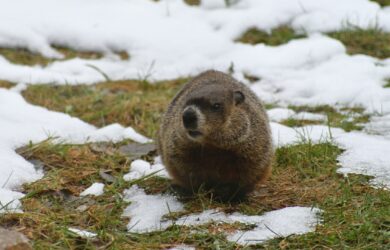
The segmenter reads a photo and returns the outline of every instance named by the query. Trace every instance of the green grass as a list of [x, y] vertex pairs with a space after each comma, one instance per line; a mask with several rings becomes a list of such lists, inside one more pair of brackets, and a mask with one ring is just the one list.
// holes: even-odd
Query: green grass
[[192, 6], [196, 6], [200, 5], [200, 0], [184, 0], [185, 4], [186, 2], [187, 4]]
[[294, 30], [287, 26], [282, 26], [271, 30], [270, 33], [254, 28], [250, 29], [243, 34], [237, 41], [242, 43], [255, 44], [262, 43], [273, 46], [284, 44], [288, 42], [293, 39], [303, 38], [306, 36], [302, 34], [297, 34]]
[[[27, 195], [23, 200], [24, 214], [2, 216], [0, 223], [24, 233], [30, 238], [37, 249], [52, 248], [56, 249], [71, 248], [93, 249], [104, 246], [110, 249], [163, 249], [184, 243], [202, 249], [243, 249], [243, 247], [226, 240], [225, 232], [241, 229], [246, 226], [239, 224], [206, 225], [191, 227], [170, 226], [166, 231], [143, 234], [128, 233], [126, 229], [127, 220], [121, 217], [123, 210], [128, 204], [120, 198], [122, 191], [134, 184], [121, 180], [130, 167], [130, 160], [117, 152], [118, 147], [127, 142], [108, 144], [108, 150], [96, 151], [93, 145], [52, 145], [50, 141], [35, 145], [30, 145], [18, 152], [27, 159], [37, 159], [45, 163], [45, 178], [24, 186]], [[324, 210], [323, 218], [324, 222], [315, 232], [299, 236], [293, 236], [271, 240], [261, 245], [249, 246], [244, 249], [257, 249], [261, 248], [308, 249], [324, 248], [341, 249], [383, 249], [389, 244], [390, 198], [387, 191], [371, 188], [368, 184], [369, 178], [354, 174], [346, 179], [337, 173], [337, 156], [343, 151], [328, 141], [314, 146], [310, 141], [304, 140], [299, 145], [282, 147], [276, 150], [273, 174], [269, 181], [243, 203], [223, 203], [213, 200], [208, 193], [201, 191], [193, 197], [179, 196], [186, 210], [182, 212], [169, 214], [169, 218], [177, 218], [186, 214], [202, 212], [206, 209], [217, 209], [229, 213], [235, 211], [250, 215], [260, 215], [265, 212], [290, 206], [315, 206]], [[169, 101], [186, 79], [179, 80], [150, 84], [145, 81], [122, 81], [101, 83], [93, 86], [67, 86], [35, 85], [28, 88], [23, 94], [28, 101], [51, 109], [68, 113], [99, 126], [115, 122], [133, 126], [139, 131], [153, 137], [158, 127], [159, 120]], [[367, 122], [369, 117], [364, 114], [364, 109], [358, 107], [337, 109], [326, 105], [313, 107], [303, 106], [289, 106], [298, 113], [302, 111], [325, 114], [328, 118], [330, 126], [343, 128], [348, 131], [362, 128], [357, 124]], [[93, 182], [106, 182], [99, 176], [99, 169], [106, 169], [117, 180], [113, 183], [106, 183], [106, 191], [103, 196], [78, 199], [68, 198], [76, 196]], [[174, 193], [168, 180], [156, 177], [151, 177], [137, 182], [149, 194]], [[68, 226], [98, 232], [98, 237], [94, 241], [82, 239], [67, 231]], [[318, 123], [311, 121], [290, 120], [283, 123], [290, 126], [299, 126]], [[87, 205], [87, 211], [81, 214], [75, 209], [81, 205]], [[153, 154], [142, 158], [151, 162]], [[275, 107], [271, 103], [267, 107]]]
[[390, 6], [390, 0], [372, 0], [370, 1], [378, 3], [380, 6], [384, 7], [387, 6]]
[[359, 107], [346, 108], [342, 108], [339, 110], [327, 105], [313, 106], [294, 106], [290, 105], [289, 108], [297, 112], [307, 112], [318, 113], [323, 114], [327, 116], [327, 122], [304, 120], [299, 120], [290, 118], [281, 122], [284, 125], [293, 127], [296, 126], [303, 126], [313, 124], [323, 124], [328, 125], [332, 127], [339, 127], [343, 129], [348, 132], [354, 130], [360, 130], [363, 128], [363, 124], [368, 122], [370, 117], [364, 113], [364, 109]]
[[121, 81], [100, 83], [93, 86], [79, 85], [74, 86], [68, 85], [57, 86], [49, 85], [30, 85], [27, 90], [23, 92], [23, 95], [28, 102], [45, 107], [52, 110], [64, 112], [100, 127], [113, 123], [119, 123], [125, 126], [133, 126], [137, 131], [150, 137], [154, 136], [158, 127], [159, 121], [165, 110], [170, 100], [187, 79], [177, 79], [179, 80], [168, 81], [151, 84], [145, 81]]
[[[45, 66], [48, 64], [59, 60], [55, 59], [47, 58], [39, 54], [31, 52], [26, 49], [4, 48], [0, 48], [0, 55], [4, 56], [6, 59], [15, 64], [30, 65], [38, 65]], [[77, 51], [69, 48], [61, 47], [54, 47], [56, 50], [64, 55], [64, 58], [60, 60], [66, 60], [71, 59], [77, 57], [85, 59], [100, 59], [103, 55], [100, 53], [92, 51]], [[117, 53], [117, 54], [122, 60], [126, 60], [130, 57], [127, 53], [122, 51]]]
[[[121, 217], [124, 208], [128, 205], [121, 197], [122, 192], [135, 183], [123, 181], [123, 175], [128, 172], [130, 164], [129, 157], [120, 154], [117, 149], [126, 142], [115, 144], [106, 144], [107, 150], [96, 150], [93, 144], [79, 145], [56, 145], [50, 140], [37, 144], [31, 144], [18, 151], [25, 159], [43, 161], [45, 172], [44, 178], [24, 186], [25, 196], [22, 201], [25, 214], [7, 214], [0, 217], [0, 225], [17, 230], [30, 237], [35, 249], [166, 249], [179, 244], [187, 244], [203, 249], [386, 249], [390, 244], [390, 197], [388, 191], [373, 188], [368, 185], [369, 177], [351, 174], [347, 179], [336, 173], [338, 167], [337, 156], [343, 153], [341, 149], [326, 141], [316, 146], [306, 139], [298, 145], [276, 149], [273, 174], [269, 181], [243, 203], [223, 203], [213, 200], [204, 190], [192, 197], [179, 196], [186, 210], [182, 212], [170, 214], [166, 217], [174, 218], [208, 209], [218, 209], [227, 213], [238, 212], [250, 215], [260, 215], [265, 212], [290, 206], [315, 206], [324, 210], [323, 224], [318, 226], [315, 232], [302, 235], [274, 239], [261, 245], [243, 247], [226, 240], [225, 232], [247, 227], [239, 224], [206, 225], [191, 227], [170, 226], [166, 231], [143, 234], [128, 233], [126, 229], [127, 220]], [[146, 81], [131, 80], [99, 83], [93, 86], [80, 85], [74, 86], [32, 85], [22, 93], [28, 102], [78, 117], [99, 127], [116, 122], [126, 126], [132, 126], [138, 131], [150, 137], [154, 136], [158, 128], [159, 121], [170, 100], [187, 79], [180, 79], [152, 84]], [[342, 128], [348, 131], [361, 129], [360, 124], [369, 120], [363, 109], [358, 107], [338, 109], [328, 106], [290, 106], [292, 110], [326, 114], [329, 126]], [[250, 43], [262, 43], [277, 45], [298, 37], [289, 28], [281, 28], [262, 38], [247, 38]], [[173, 193], [169, 180], [156, 177], [151, 177], [137, 182], [148, 194]], [[80, 192], [96, 181], [106, 183], [105, 193], [98, 197], [77, 198]], [[68, 231], [70, 226], [98, 233], [97, 238], [92, 240], [83, 239]], [[288, 119], [282, 122], [289, 126], [300, 126], [320, 123], [316, 121]], [[47, 64], [46, 59], [28, 55], [25, 64]], [[98, 172], [103, 169], [116, 178], [113, 183], [106, 182]], [[0, 87], [13, 87], [12, 83], [0, 80]], [[86, 205], [86, 211], [81, 213], [76, 210], [82, 205]], [[141, 158], [151, 161], [153, 154]], [[9, 56], [15, 56], [20, 51], [12, 51]], [[22, 63], [20, 57], [16, 56], [15, 62]], [[258, 81], [249, 75], [248, 80]], [[267, 108], [276, 106], [268, 103]]]
[[388, 83], [383, 86], [386, 88], [390, 88], [390, 79], [388, 79], [385, 81]]
[[[335, 32], [328, 33], [329, 36], [342, 42], [346, 46], [348, 54], [364, 54], [383, 59], [390, 57], [390, 33], [385, 32], [378, 28], [365, 29], [367, 30], [351, 27], [349, 27], [344, 30]], [[306, 37], [306, 34], [298, 34], [291, 28], [287, 26], [282, 26], [272, 30], [269, 33], [255, 28], [247, 30], [237, 41], [242, 43], [255, 44], [263, 43], [267, 45], [276, 46], [284, 44], [292, 40]]]
[[[25, 49], [4, 48], [0, 48], [0, 55], [4, 56], [8, 60], [13, 63], [17, 64], [30, 65], [42, 65], [44, 66], [56, 60], [54, 59], [47, 58], [39, 54], [31, 52]], [[77, 51], [69, 48], [59, 47], [55, 47], [55, 49], [64, 55], [64, 60], [73, 58], [78, 57], [86, 59], [98, 59], [102, 57], [101, 53], [89, 51]]]
[[368, 55], [382, 59], [390, 57], [390, 33], [387, 33], [377, 28], [365, 30], [357, 28], [352, 28], [342, 31], [334, 32], [327, 34], [331, 37], [341, 41], [346, 47], [349, 54], [363, 54]]
[[289, 118], [279, 122], [282, 124], [291, 127], [300, 127], [310, 125], [314, 125], [323, 124], [323, 122], [321, 121], [313, 120], [299, 119]]
[[[123, 181], [122, 177], [128, 171], [130, 163], [126, 157], [118, 153], [119, 144], [106, 144], [107, 150], [97, 152], [92, 145], [54, 145], [50, 140], [37, 144], [31, 144], [17, 151], [24, 157], [42, 161], [46, 170], [45, 178], [24, 186], [26, 196], [22, 201], [25, 212], [21, 214], [7, 214], [0, 217], [0, 225], [20, 231], [29, 237], [36, 249], [95, 249], [99, 247], [111, 249], [165, 249], [183, 243], [202, 249], [243, 249], [243, 247], [226, 240], [225, 232], [248, 227], [240, 224], [208, 224], [200, 226], [188, 227], [171, 226], [165, 231], [142, 234], [128, 233], [126, 229], [127, 220], [121, 217], [124, 208], [128, 205], [121, 197], [123, 190], [130, 187], [133, 183]], [[180, 197], [187, 211], [169, 215], [172, 219], [193, 212], [200, 212], [206, 209], [216, 208], [229, 213], [236, 211], [252, 215], [264, 214], [264, 212], [289, 206], [315, 206], [324, 210], [322, 225], [318, 226], [316, 232], [303, 235], [274, 239], [263, 244], [244, 248], [249, 249], [267, 248], [304, 249], [329, 248], [334, 249], [384, 249], [389, 245], [390, 213], [390, 197], [386, 191], [369, 187], [367, 177], [353, 175], [346, 179], [337, 173], [337, 156], [343, 151], [328, 142], [315, 145], [308, 141], [302, 141], [301, 145], [283, 147], [276, 150], [273, 174], [270, 180], [245, 202], [239, 203], [222, 203], [214, 201], [205, 193], [200, 193], [192, 197]], [[99, 175], [100, 168], [108, 171], [116, 180], [112, 183], [107, 182], [103, 196], [78, 198], [79, 193], [94, 182], [105, 182]], [[153, 177], [137, 182], [148, 193], [172, 193], [169, 180]], [[68, 226], [98, 232], [97, 238], [93, 240], [82, 239], [67, 230]], [[75, 210], [82, 205], [86, 206], [85, 212], [81, 213]], [[152, 157], [142, 157], [147, 160]]]

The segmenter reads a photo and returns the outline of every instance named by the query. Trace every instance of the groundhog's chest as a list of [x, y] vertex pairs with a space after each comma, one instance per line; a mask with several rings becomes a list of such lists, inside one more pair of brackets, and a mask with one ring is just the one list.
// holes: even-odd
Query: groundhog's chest
[[223, 179], [226, 181], [233, 181], [240, 178], [246, 171], [248, 163], [246, 159], [240, 155], [232, 151], [221, 150], [219, 149], [202, 147], [204, 148], [194, 148], [186, 151], [183, 158], [185, 162], [186, 166], [186, 170], [194, 174], [203, 179]]

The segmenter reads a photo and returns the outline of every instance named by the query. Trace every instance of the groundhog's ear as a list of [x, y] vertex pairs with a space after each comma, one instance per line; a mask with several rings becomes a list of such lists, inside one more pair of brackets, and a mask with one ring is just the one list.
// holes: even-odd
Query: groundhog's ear
[[236, 105], [237, 105], [244, 102], [245, 98], [244, 94], [240, 91], [234, 91], [234, 100]]

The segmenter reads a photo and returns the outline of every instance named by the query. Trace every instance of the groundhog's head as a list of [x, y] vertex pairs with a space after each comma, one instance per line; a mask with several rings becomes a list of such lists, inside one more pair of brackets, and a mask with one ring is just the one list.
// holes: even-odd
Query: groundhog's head
[[182, 110], [182, 123], [186, 137], [195, 142], [218, 146], [231, 145], [246, 139], [249, 134], [249, 119], [243, 106], [245, 102], [245, 96], [242, 91], [227, 88], [225, 89], [217, 85], [207, 85], [191, 93], [188, 97]]

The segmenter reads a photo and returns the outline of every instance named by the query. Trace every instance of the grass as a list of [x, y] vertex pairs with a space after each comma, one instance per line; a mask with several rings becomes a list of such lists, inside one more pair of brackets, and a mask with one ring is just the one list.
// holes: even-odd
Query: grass
[[383, 86], [386, 88], [390, 88], [390, 79], [387, 79], [386, 81], [387, 83]]
[[[107, 150], [95, 151], [93, 145], [57, 145], [49, 140], [38, 144], [31, 144], [17, 151], [27, 159], [41, 161], [45, 167], [45, 178], [24, 186], [26, 194], [22, 201], [25, 212], [21, 214], [6, 214], [0, 218], [0, 225], [20, 231], [31, 239], [35, 249], [94, 249], [98, 248], [119, 249], [165, 249], [182, 243], [195, 246], [201, 249], [243, 249], [243, 247], [227, 241], [224, 233], [245, 227], [239, 224], [205, 225], [193, 227], [170, 226], [166, 231], [140, 234], [126, 232], [126, 219], [120, 217], [127, 204], [121, 197], [123, 190], [130, 187], [132, 183], [123, 181], [122, 176], [128, 171], [130, 163], [127, 157], [119, 154], [117, 150], [120, 144], [106, 144]], [[390, 197], [387, 191], [372, 188], [367, 185], [368, 178], [356, 174], [346, 179], [337, 173], [337, 157], [342, 151], [328, 141], [315, 145], [308, 140], [299, 145], [279, 148], [276, 152], [273, 177], [245, 202], [239, 203], [222, 203], [214, 201], [206, 194], [202, 192], [193, 197], [182, 198], [187, 212], [169, 215], [174, 217], [193, 212], [200, 212], [205, 209], [216, 208], [228, 213], [238, 211], [246, 214], [255, 215], [288, 206], [316, 206], [324, 210], [322, 225], [318, 226], [316, 232], [303, 235], [271, 240], [262, 245], [255, 245], [244, 249], [252, 249], [266, 248], [303, 249], [323, 248], [340, 249], [350, 248], [355, 249], [384, 249], [389, 245], [390, 213]], [[116, 178], [113, 183], [106, 182], [104, 196], [78, 198], [79, 193], [94, 182], [105, 182], [99, 174], [101, 168]], [[145, 188], [147, 193], [171, 193], [169, 180], [154, 177], [139, 181], [140, 186]], [[83, 239], [68, 231], [68, 226], [98, 232], [97, 238], [92, 240]], [[85, 212], [79, 212], [80, 206], [84, 206]]]
[[289, 118], [279, 122], [282, 124], [291, 127], [300, 127], [310, 125], [316, 125], [324, 123], [321, 121], [313, 120], [299, 119]]
[[4, 80], [0, 80], [0, 88], [4, 88], [8, 89], [14, 86], [15, 84], [12, 83]]
[[154, 136], [158, 127], [160, 117], [162, 116], [170, 100], [187, 79], [177, 79], [179, 80], [168, 81], [151, 84], [145, 81], [121, 81], [100, 83], [93, 86], [79, 85], [75, 86], [67, 85], [60, 86], [46, 85], [37, 85], [29, 86], [27, 90], [23, 92], [23, 95], [28, 102], [45, 107], [52, 110], [64, 112], [100, 127], [117, 122], [125, 126], [132, 126], [138, 131], [150, 137]]
[[192, 6], [196, 6], [200, 5], [200, 0], [184, 0], [185, 4], [186, 2], [187, 4]]
[[390, 6], [390, 0], [370, 0], [377, 3], [381, 6], [383, 7], [388, 6]]
[[302, 34], [297, 34], [294, 30], [287, 26], [282, 26], [271, 30], [270, 33], [254, 28], [252, 28], [245, 32], [237, 41], [242, 43], [255, 44], [262, 43], [273, 46], [284, 44], [288, 42], [293, 39], [303, 38], [306, 36]]
[[[368, 122], [370, 117], [366, 114], [364, 114], [364, 108], [358, 107], [342, 108], [339, 110], [327, 105], [322, 105], [318, 106], [289, 106], [289, 108], [297, 112], [307, 112], [318, 113], [326, 115], [327, 117], [326, 125], [333, 127], [339, 127], [343, 129], [348, 132], [354, 130], [359, 130], [363, 129], [363, 124]], [[293, 119], [291, 118], [280, 122], [285, 125], [293, 127], [296, 126], [303, 126], [313, 124], [318, 124], [325, 123], [320, 121], [303, 120]]]
[[[43, 106], [49, 109], [68, 113], [100, 127], [112, 123], [118, 122], [124, 125], [133, 126], [139, 131], [151, 137], [155, 134], [158, 128], [159, 120], [169, 101], [173, 96], [177, 90], [185, 81], [185, 79], [163, 82], [153, 85], [143, 81], [129, 81], [107, 82], [98, 84], [93, 86], [79, 85], [74, 86], [68, 85], [61, 86], [43, 85], [33, 85], [23, 92], [23, 96], [31, 103]], [[364, 109], [359, 107], [351, 108], [343, 108], [339, 110], [329, 106], [325, 105], [316, 107], [304, 106], [288, 106], [297, 112], [309, 112], [325, 114], [328, 118], [327, 124], [333, 127], [340, 127], [347, 131], [363, 129], [360, 123], [365, 123], [369, 121], [369, 116], [363, 113]], [[320, 121], [288, 119], [281, 122], [285, 125], [292, 127], [324, 123]], [[275, 107], [271, 104], [268, 108]]]
[[[114, 152], [121, 144], [111, 144], [109, 150], [97, 153], [92, 145], [55, 145], [48, 142], [36, 145], [32, 145], [20, 151], [21, 155], [28, 159], [38, 159], [45, 164], [46, 176], [37, 182], [24, 186], [28, 196], [22, 200], [26, 213], [19, 215], [7, 215], [0, 219], [0, 223], [21, 231], [33, 240], [35, 248], [83, 248], [90, 249], [105, 246], [111, 249], [160, 249], [167, 248], [183, 243], [203, 249], [239, 249], [243, 247], [227, 241], [224, 232], [242, 228], [242, 225], [215, 225], [211, 224], [194, 227], [183, 227], [173, 226], [164, 231], [144, 234], [127, 233], [126, 228], [126, 220], [120, 216], [127, 205], [120, 197], [124, 189], [130, 187], [131, 183], [122, 181], [122, 175], [128, 171], [129, 159]], [[327, 247], [335, 249], [345, 248], [362, 249], [367, 248], [382, 249], [389, 244], [388, 236], [390, 199], [387, 191], [371, 188], [368, 184], [368, 177], [353, 175], [346, 179], [337, 173], [337, 157], [342, 151], [328, 141], [315, 146], [309, 141], [303, 141], [300, 145], [278, 148], [276, 154], [273, 175], [270, 180], [245, 202], [233, 204], [214, 201], [208, 194], [202, 191], [194, 197], [180, 197], [187, 211], [168, 215], [173, 218], [207, 209], [218, 209], [228, 213], [236, 211], [251, 215], [256, 215], [288, 206], [315, 206], [324, 210], [323, 218], [324, 222], [314, 233], [271, 240], [264, 244], [249, 247], [245, 249], [274, 248], [302, 249]], [[151, 85], [143, 81], [126, 81], [101, 83], [94, 86], [52, 86], [46, 85], [30, 86], [23, 94], [28, 101], [55, 110], [64, 111], [100, 126], [117, 121], [125, 125], [135, 125], [136, 129], [150, 136], [155, 133], [159, 118], [169, 100], [185, 80], [180, 80]], [[297, 112], [303, 111], [326, 114], [330, 125], [352, 130], [362, 128], [356, 123], [365, 122], [369, 119], [359, 107], [338, 109], [328, 106], [290, 106]], [[105, 182], [99, 174], [99, 169], [105, 169], [117, 179], [114, 183], [106, 183], [106, 192], [102, 197], [74, 199], [83, 190], [95, 181]], [[138, 183], [148, 194], [172, 193], [169, 180], [156, 177], [151, 177]], [[88, 240], [82, 239], [67, 231], [69, 226], [88, 230], [99, 233], [96, 240]], [[290, 120], [284, 123], [291, 126], [305, 125], [313, 121], [296, 121]], [[87, 211], [81, 214], [76, 209], [82, 205], [87, 205]], [[131, 120], [128, 114], [137, 114]], [[347, 122], [347, 117], [355, 117]], [[150, 156], [143, 159], [151, 160]]]
[[[6, 59], [15, 64], [30, 65], [38, 65], [45, 66], [55, 61], [58, 61], [58, 59], [47, 58], [39, 54], [31, 52], [26, 49], [14, 48], [0, 48], [0, 55], [4, 56]], [[77, 57], [85, 59], [99, 59], [103, 56], [100, 52], [86, 51], [77, 51], [69, 48], [61, 47], [54, 47], [56, 50], [64, 55], [64, 58], [60, 60], [66, 60], [71, 59]], [[128, 53], [121, 51], [116, 54], [123, 60], [127, 60], [129, 57]]]
[[382, 59], [390, 57], [390, 34], [383, 31], [378, 28], [367, 29], [365, 30], [357, 28], [352, 28], [342, 31], [334, 32], [327, 34], [331, 37], [341, 41], [346, 47], [349, 54], [363, 54], [368, 55]]
[[[322, 223], [314, 232], [302, 235], [277, 238], [260, 245], [243, 247], [227, 241], [224, 233], [246, 226], [238, 224], [205, 225], [193, 227], [170, 226], [166, 231], [142, 234], [128, 233], [126, 229], [127, 220], [121, 217], [124, 208], [129, 204], [122, 200], [122, 192], [134, 184], [123, 180], [123, 175], [129, 171], [130, 158], [119, 153], [118, 148], [127, 142], [106, 145], [106, 150], [96, 150], [94, 144], [77, 145], [53, 144], [51, 139], [38, 144], [31, 144], [17, 151], [28, 160], [38, 160], [43, 163], [45, 172], [44, 178], [24, 186], [25, 196], [22, 201], [25, 214], [5, 214], [0, 217], [0, 226], [20, 231], [30, 238], [35, 249], [165, 249], [181, 244], [188, 244], [203, 249], [386, 249], [390, 244], [390, 197], [388, 191], [373, 188], [368, 185], [369, 178], [361, 175], [350, 175], [347, 179], [336, 173], [338, 167], [337, 156], [343, 153], [341, 149], [326, 141], [316, 145], [307, 140], [298, 145], [276, 149], [273, 173], [271, 179], [243, 203], [222, 203], [215, 201], [203, 190], [193, 197], [180, 197], [187, 211], [167, 215], [172, 218], [209, 209], [217, 209], [229, 213], [237, 211], [249, 215], [259, 215], [265, 212], [289, 206], [315, 206], [324, 210]], [[28, 102], [78, 117], [99, 127], [116, 122], [126, 126], [132, 126], [138, 131], [150, 137], [155, 135], [162, 114], [171, 99], [186, 79], [180, 79], [151, 84], [146, 81], [110, 81], [90, 86], [80, 85], [74, 86], [32, 85], [22, 93]], [[348, 131], [362, 129], [361, 125], [370, 119], [360, 107], [336, 109], [327, 105], [314, 107], [302, 106], [288, 107], [298, 112], [305, 111], [327, 115], [329, 126], [340, 127]], [[371, 38], [379, 31], [371, 31], [364, 35], [355, 30], [330, 34], [345, 40], [349, 53], [369, 53], [382, 56], [388, 55], [385, 39], [388, 34], [379, 34], [378, 41]], [[268, 34], [260, 31], [247, 32], [239, 41], [253, 44], [262, 43], [275, 46], [303, 36], [297, 35], [289, 28], [281, 27]], [[37, 64], [46, 65], [50, 60], [25, 51], [0, 49], [0, 53], [15, 63], [33, 65]], [[140, 180], [137, 184], [150, 194], [173, 193], [169, 180], [156, 177]], [[106, 183], [103, 196], [79, 198], [80, 192], [96, 181]], [[68, 231], [70, 226], [98, 233], [95, 239], [83, 239]], [[282, 122], [289, 126], [300, 126], [319, 123], [317, 121], [288, 119]], [[100, 176], [100, 169], [114, 177], [114, 182], [108, 182]], [[0, 87], [13, 87], [12, 83], [0, 80]], [[77, 52], [69, 52], [67, 58], [81, 55]], [[86, 53], [85, 58], [102, 55]], [[151, 161], [153, 154], [141, 158]], [[248, 76], [249, 81], [259, 80]], [[390, 87], [390, 82], [384, 87]]]
[[[390, 57], [390, 33], [385, 32], [378, 28], [362, 29], [351, 27], [341, 31], [327, 33], [329, 36], [342, 42], [346, 46], [348, 54], [364, 54], [383, 59]], [[287, 26], [281, 26], [270, 31], [272, 32], [267, 32], [253, 28], [246, 31], [237, 41], [239, 42], [251, 44], [257, 44], [261, 43], [272, 46], [276, 46], [284, 44], [292, 40], [306, 37], [306, 34], [298, 34], [291, 28]]]

